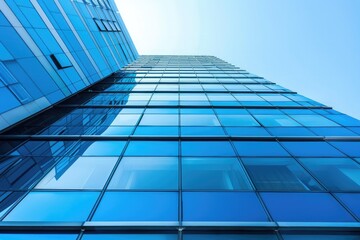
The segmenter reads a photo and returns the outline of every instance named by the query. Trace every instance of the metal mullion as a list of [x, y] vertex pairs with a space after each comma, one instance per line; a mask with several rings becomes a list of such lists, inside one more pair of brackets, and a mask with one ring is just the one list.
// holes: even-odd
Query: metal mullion
[[[150, 108], [210, 108], [210, 106], [190, 105], [137, 105], [88, 105], [66, 104], [61, 104], [63, 105], [58, 105], [53, 107], [66, 108], [119, 108], [144, 108], [144, 106], [148, 106]], [[237, 109], [237, 108], [246, 109], [332, 109], [331, 107], [325, 106], [271, 106], [243, 106], [233, 106], [224, 105], [220, 106], [216, 106], [216, 108]]]
[[107, 180], [104, 185], [101, 191], [88, 216], [86, 221], [91, 221], [91, 220], [94, 216], [94, 215], [100, 204], [112, 179], [117, 169], [130, 142], [130, 139], [128, 139], [121, 153], [118, 158], [118, 159], [109, 175]]

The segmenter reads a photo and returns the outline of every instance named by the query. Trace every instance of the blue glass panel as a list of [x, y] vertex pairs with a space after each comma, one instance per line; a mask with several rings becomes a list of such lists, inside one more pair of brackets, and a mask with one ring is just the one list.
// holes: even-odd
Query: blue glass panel
[[309, 233], [286, 233], [282, 234], [283, 239], [286, 240], [312, 240], [316, 239], [319, 240], [358, 240], [360, 239], [358, 234], [356, 233], [336, 232], [332, 231], [331, 233], [315, 232]]
[[113, 177], [108, 188], [111, 189], [178, 189], [178, 158], [176, 157], [123, 157]]
[[267, 208], [275, 221], [284, 222], [351, 222], [356, 221], [351, 216], [330, 194], [324, 193], [260, 193]]
[[224, 142], [218, 141], [184, 141], [181, 143], [182, 155], [185, 156], [234, 156], [235, 154], [229, 142], [227, 141], [222, 141]]
[[309, 127], [313, 127], [330, 126], [339, 126], [339, 125], [332, 121], [320, 115], [291, 115], [293, 116], [290, 116], [303, 125]]
[[178, 142], [176, 141], [131, 141], [128, 146], [126, 150], [124, 155], [129, 156], [177, 156], [178, 154]]
[[173, 108], [148, 108], [150, 109], [146, 109], [145, 112], [147, 114], [177, 114], [179, 113], [179, 109]]
[[269, 142], [261, 141], [263, 142], [257, 141], [235, 141], [234, 144], [238, 152], [239, 156], [289, 156], [289, 155], [281, 146], [281, 145], [276, 142]]
[[199, 136], [197, 135], [206, 136], [214, 136], [225, 135], [225, 132], [224, 132], [222, 127], [181, 127], [181, 135], [186, 136]]
[[344, 155], [329, 144], [325, 142], [281, 142], [281, 146], [282, 144], [293, 156], [316, 157], [343, 157]]
[[260, 125], [252, 116], [246, 115], [218, 115], [218, 117], [220, 121], [223, 126], [245, 126], [249, 127], [254, 126], [260, 126]]
[[85, 221], [89, 214], [99, 194], [95, 192], [31, 192], [9, 213], [5, 219], [5, 221]]
[[111, 124], [112, 126], [119, 125], [132, 126], [136, 125], [141, 115], [139, 114], [122, 114], [122, 113], [117, 116], [116, 117]]
[[121, 126], [116, 127], [117, 126], [113, 127], [107, 127], [105, 131], [100, 134], [103, 135], [129, 135], [133, 132], [134, 128], [135, 127], [125, 127]]
[[337, 127], [329, 127], [327, 128], [308, 128], [312, 131], [318, 135], [323, 136], [356, 136], [356, 134], [345, 128]]
[[7, 88], [3, 87], [1, 88], [0, 89], [0, 96], [4, 99], [6, 99], [6, 101], [2, 101], [1, 105], [0, 106], [0, 113], [5, 112], [11, 109], [21, 105], [20, 103], [15, 97]]
[[145, 233], [143, 234], [86, 234], [85, 233], [81, 240], [177, 240], [179, 235], [175, 234], [159, 234]]
[[275, 234], [271, 233], [263, 233], [259, 232], [257, 233], [250, 233], [230, 234], [221, 234], [217, 233], [211, 234], [200, 234], [202, 233], [195, 234], [197, 233], [189, 234], [184, 234], [183, 237], [184, 240], [276, 240], [278, 239]]
[[216, 116], [217, 115], [199, 114], [200, 115], [194, 114], [183, 114], [179, 117], [181, 117], [181, 125], [184, 126], [220, 126], [220, 124]]
[[107, 192], [102, 199], [98, 208], [92, 220], [95, 221], [178, 221], [178, 192]]
[[48, 239], [55, 240], [76, 240], [77, 238], [77, 234], [44, 234], [38, 233], [40, 234], [28, 233], [3, 233], [1, 234], [0, 235], [0, 240], [50, 240]]
[[315, 177], [319, 179], [322, 184], [330, 191], [360, 191], [360, 165], [351, 159], [347, 158], [303, 158], [299, 160], [310, 170], [310, 171]]
[[250, 190], [251, 188], [250, 184], [246, 176], [239, 163], [238, 159], [234, 158], [182, 158], [182, 183], [183, 189], [214, 190]]
[[180, 111], [181, 114], [214, 114], [214, 111], [212, 109], [194, 108], [181, 108]]
[[326, 117], [334, 121], [339, 124], [340, 124], [344, 126], [360, 126], [360, 122], [359, 120], [346, 115], [326, 115]]
[[360, 193], [336, 193], [338, 194], [334, 194], [355, 214], [359, 219], [360, 217]]
[[358, 135], [360, 135], [360, 127], [349, 127], [350, 130], [354, 132]]
[[274, 136], [314, 136], [315, 134], [310, 131], [306, 128], [302, 127], [273, 127], [271, 128], [267, 128], [268, 131]]
[[247, 110], [243, 109], [233, 109], [219, 108], [215, 108], [215, 112], [219, 115], [247, 115], [249, 114]]
[[179, 128], [177, 127], [164, 127], [158, 126], [154, 127], [144, 126], [140, 126], [136, 128], [134, 135], [147, 135], [164, 136], [175, 135], [179, 135]]
[[153, 125], [162, 126], [175, 126], [179, 125], [179, 116], [175, 114], [144, 114], [139, 124], [140, 125], [144, 126], [145, 125], [149, 125], [149, 126]]
[[250, 222], [255, 221], [268, 221], [267, 217], [255, 193], [247, 192], [183, 192], [183, 220], [186, 221], [246, 221]]
[[[83, 153], [84, 156], [116, 156], [120, 155], [124, 148], [126, 142], [124, 141], [96, 141], [92, 143], [91, 144], [91, 145], [87, 147], [85, 151]], [[86, 146], [88, 142], [82, 142], [82, 147]]]
[[267, 127], [271, 127], [282, 126], [287, 127], [300, 126], [300, 124], [295, 121], [291, 118], [286, 115], [254, 115], [254, 116], [263, 126]]
[[319, 185], [294, 159], [290, 158], [242, 158], [246, 168], [257, 190], [264, 191], [318, 191], [323, 189]]
[[64, 158], [44, 177], [36, 187], [36, 188], [41, 189], [97, 189], [101, 190], [109, 176], [118, 158], [116, 157], [82, 157], [75, 159]]
[[252, 128], [246, 127], [227, 127], [225, 128], [228, 134], [232, 136], [268, 136], [270, 135], [264, 128], [260, 127], [250, 127]]
[[312, 111], [313, 110], [305, 109], [282, 109], [281, 111], [287, 114], [292, 115], [312, 115], [317, 114]]
[[249, 112], [253, 115], [283, 115], [283, 114], [280, 110], [276, 109], [248, 109]]
[[330, 142], [331, 144], [344, 153], [351, 157], [360, 157], [360, 142]]

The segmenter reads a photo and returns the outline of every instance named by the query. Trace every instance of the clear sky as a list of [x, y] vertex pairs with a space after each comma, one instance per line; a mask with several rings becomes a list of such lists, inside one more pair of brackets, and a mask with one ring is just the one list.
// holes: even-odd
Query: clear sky
[[121, 14], [136, 46], [140, 54], [192, 54], [213, 55], [301, 94], [333, 107], [338, 110], [360, 119], [360, 0], [202, 0], [116, 0]]

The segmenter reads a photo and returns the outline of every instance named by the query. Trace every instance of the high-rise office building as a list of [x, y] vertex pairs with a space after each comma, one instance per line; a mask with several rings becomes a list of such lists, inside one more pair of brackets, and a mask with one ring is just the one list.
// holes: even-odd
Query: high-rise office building
[[340, 239], [351, 240], [360, 238], [360, 121], [355, 119], [212, 56], [140, 56], [120, 70], [37, 115], [4, 130], [0, 136], [0, 230], [0, 239], [50, 239], [81, 240], [109, 239], [152, 240], [224, 240], [257, 240]]
[[82, 90], [116, 71], [135, 60], [138, 54], [113, 1], [101, 0], [102, 1], [62, 0], [1, 0], [0, 5], [0, 95], [5, 100], [0, 103], [0, 131], [25, 119]]

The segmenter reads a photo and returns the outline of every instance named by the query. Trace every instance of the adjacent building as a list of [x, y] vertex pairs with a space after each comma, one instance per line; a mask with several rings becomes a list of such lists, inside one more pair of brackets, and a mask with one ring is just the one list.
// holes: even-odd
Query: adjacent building
[[[352, 239], [360, 239], [360, 121], [336, 111], [331, 108], [212, 56], [138, 56], [132, 44], [128, 44], [133, 56], [118, 70], [114, 68], [99, 81], [95, 80], [39, 114], [3, 130], [0, 136], [0, 239], [46, 239], [91, 240], [99, 239], [190, 240], [243, 240]], [[69, 1], [72, 6], [103, 9], [102, 2], [88, 1]], [[131, 42], [120, 19], [116, 17], [123, 30], [115, 34], [122, 34]]]
[[0, 96], [7, 100], [0, 103], [0, 130], [7, 128], [71, 96], [102, 79], [135, 60], [138, 54], [113, 1], [103, 0], [99, 1], [65, 0], [2, 0], [0, 4]]

